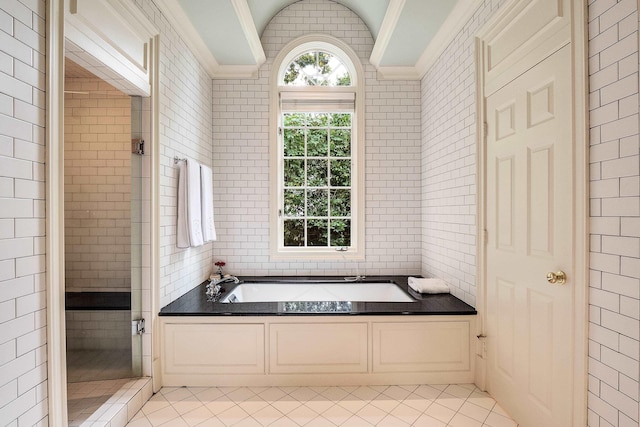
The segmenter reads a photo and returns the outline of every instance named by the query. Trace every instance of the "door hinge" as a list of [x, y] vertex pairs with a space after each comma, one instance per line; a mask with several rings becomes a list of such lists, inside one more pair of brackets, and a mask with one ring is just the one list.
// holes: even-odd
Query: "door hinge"
[[486, 358], [486, 354], [487, 350], [486, 345], [487, 345], [486, 340], [487, 336], [481, 333], [481, 334], [477, 335], [477, 339], [479, 340], [481, 346], [478, 350], [477, 348], [476, 354], [477, 354], [484, 359]]
[[141, 335], [146, 332], [145, 331], [145, 319], [143, 318], [144, 319], [133, 320], [132, 323], [132, 335]]
[[483, 236], [484, 241], [484, 245], [487, 245], [488, 243], [488, 238], [489, 238], [488, 234], [488, 230], [486, 229], [484, 229]]
[[483, 123], [484, 133], [484, 138], [486, 139], [488, 136], [488, 124], [486, 121]]
[[140, 139], [132, 139], [131, 146], [131, 150], [133, 154], [142, 155], [144, 155], [144, 140]]

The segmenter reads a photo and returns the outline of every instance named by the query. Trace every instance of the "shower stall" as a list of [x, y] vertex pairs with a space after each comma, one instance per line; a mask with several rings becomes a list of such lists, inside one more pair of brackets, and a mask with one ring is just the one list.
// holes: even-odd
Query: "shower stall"
[[65, 296], [69, 425], [78, 425], [132, 378], [142, 377], [142, 336], [145, 322], [141, 319], [142, 307], [143, 235], [145, 221], [143, 217], [144, 142], [142, 137], [143, 117], [142, 98], [129, 96], [67, 59], [65, 78]]

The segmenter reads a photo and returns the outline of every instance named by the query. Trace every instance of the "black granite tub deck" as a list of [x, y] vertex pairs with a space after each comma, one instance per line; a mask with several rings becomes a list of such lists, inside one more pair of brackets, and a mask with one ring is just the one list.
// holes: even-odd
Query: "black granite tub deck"
[[[363, 286], [368, 282], [393, 282], [413, 298], [414, 302], [354, 302], [346, 301], [336, 302], [322, 301], [290, 302], [284, 301], [280, 302], [224, 303], [208, 301], [205, 293], [207, 280], [183, 296], [161, 309], [159, 316], [222, 316], [237, 315], [252, 316], [321, 315], [471, 315], [478, 314], [474, 308], [450, 294], [438, 294], [430, 295], [417, 293], [408, 287], [407, 276], [384, 276], [368, 277], [364, 281], [354, 282]], [[343, 277], [304, 277], [271, 276], [267, 277], [239, 277], [243, 283], [260, 282], [274, 282], [272, 283], [299, 281], [306, 283], [355, 283], [344, 281]], [[233, 291], [236, 285], [232, 283], [225, 283], [221, 299]]]

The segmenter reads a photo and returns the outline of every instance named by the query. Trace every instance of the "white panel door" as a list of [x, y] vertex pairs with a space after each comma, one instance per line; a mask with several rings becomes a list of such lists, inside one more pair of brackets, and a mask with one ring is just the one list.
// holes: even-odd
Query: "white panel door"
[[[573, 187], [571, 51], [567, 45], [486, 98], [486, 119], [488, 128], [486, 154], [487, 300], [487, 389], [522, 426], [571, 426], [572, 408], [573, 301], [572, 294], [574, 268], [572, 256], [573, 232]], [[565, 284], [550, 284], [546, 273], [564, 271], [568, 278]]]

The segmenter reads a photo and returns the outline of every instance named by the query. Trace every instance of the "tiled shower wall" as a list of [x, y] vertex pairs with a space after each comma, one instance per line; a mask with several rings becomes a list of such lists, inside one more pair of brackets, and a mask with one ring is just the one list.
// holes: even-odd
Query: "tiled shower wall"
[[6, 425], [47, 426], [47, 377], [45, 267], [45, 98], [45, 1], [20, 2], [3, 0], [0, 4], [0, 402], [0, 420]]
[[[66, 77], [65, 90], [83, 93], [65, 94], [65, 266], [65, 292], [131, 292], [132, 269], [131, 260], [131, 231], [132, 227], [131, 208], [132, 185], [131, 150], [131, 98], [109, 84], [97, 78]], [[66, 310], [66, 342], [68, 350], [101, 349], [131, 349], [131, 313], [127, 311], [80, 311]]]
[[596, 0], [589, 3], [590, 136], [590, 187], [591, 231], [589, 333], [589, 381], [588, 426], [593, 427], [637, 427], [639, 422], [640, 336], [640, 156], [638, 76], [638, 0]]
[[[370, 32], [358, 16], [340, 4], [325, 0], [303, 0], [280, 11], [267, 26], [261, 37], [267, 60], [260, 69], [258, 80], [213, 80], [213, 134], [214, 198], [218, 241], [214, 243], [215, 258], [227, 261], [227, 271], [235, 274], [276, 275], [324, 274], [329, 275], [380, 274], [417, 274], [420, 270], [420, 86], [418, 81], [380, 81], [376, 79], [376, 71], [368, 61], [373, 45]], [[300, 36], [314, 33], [330, 34], [349, 44], [356, 52], [364, 68], [366, 91], [365, 173], [366, 199], [366, 261], [271, 261], [269, 255], [269, 154], [275, 147], [269, 147], [269, 105], [270, 77], [274, 58], [287, 43]]]
[[106, 291], [131, 292], [131, 98], [100, 79], [86, 78], [65, 78], [65, 90], [87, 93], [77, 94], [65, 94], [65, 279], [67, 292]]
[[177, 249], [176, 244], [177, 186], [178, 173], [174, 160], [174, 156], [181, 158], [188, 157], [211, 167], [212, 151], [212, 81], [197, 59], [166, 18], [151, 0], [135, 0], [136, 4], [160, 32], [160, 170], [160, 283], [153, 286], [159, 286], [159, 299], [161, 307], [171, 302], [201, 283], [204, 279], [208, 278], [212, 268], [212, 243], [195, 248]]
[[[67, 350], [103, 350], [107, 351], [124, 350], [131, 351], [132, 344], [131, 331], [131, 310], [65, 310], [66, 344]], [[97, 365], [95, 369], [101, 369]]]

